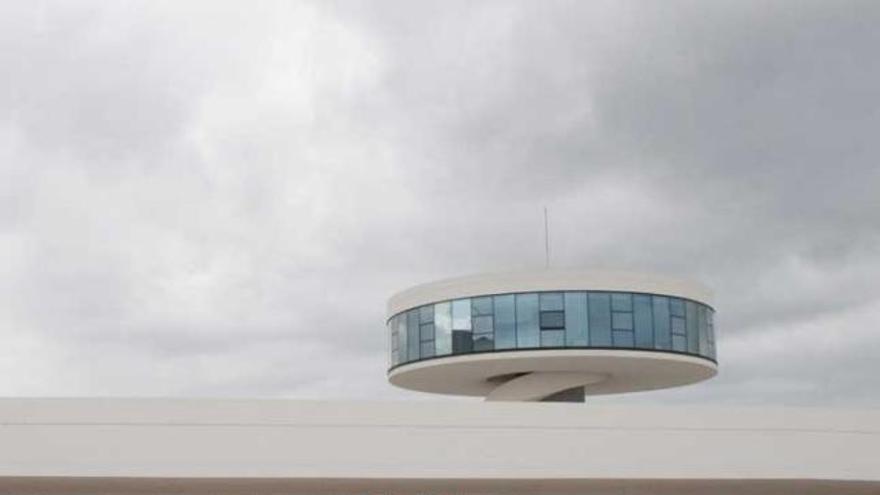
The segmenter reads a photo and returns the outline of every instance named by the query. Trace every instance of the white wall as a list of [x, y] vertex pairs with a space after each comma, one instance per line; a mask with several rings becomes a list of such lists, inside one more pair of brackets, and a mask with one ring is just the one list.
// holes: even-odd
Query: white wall
[[847, 480], [880, 480], [880, 411], [789, 408], [603, 407], [586, 404], [424, 402], [335, 402], [231, 400], [0, 399], [0, 476], [256, 477], [365, 478], [669, 478], [700, 479], [735, 478], [817, 478]]

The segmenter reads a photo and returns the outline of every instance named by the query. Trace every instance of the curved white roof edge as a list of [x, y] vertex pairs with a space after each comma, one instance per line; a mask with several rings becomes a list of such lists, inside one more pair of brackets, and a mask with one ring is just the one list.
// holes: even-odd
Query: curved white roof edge
[[258, 400], [0, 399], [0, 480], [19, 477], [356, 479], [529, 479], [714, 480], [725, 479], [880, 480], [880, 410], [789, 407], [593, 406], [587, 408], [547, 403], [387, 402]]
[[653, 274], [619, 271], [572, 269], [555, 269], [479, 274], [436, 281], [418, 285], [395, 294], [388, 300], [387, 313], [388, 318], [403, 311], [426, 304], [447, 300], [475, 296], [523, 292], [565, 290], [602, 290], [646, 293], [676, 296], [712, 305], [712, 291], [705, 286], [694, 281]]
[[703, 356], [652, 350], [571, 348], [567, 349], [504, 350], [484, 353], [461, 354], [408, 362], [395, 367], [388, 372], [389, 381], [396, 386], [419, 391], [460, 395], [487, 396], [502, 383], [490, 379], [499, 376], [531, 375], [563, 372], [576, 373], [601, 379], [584, 382], [586, 395], [593, 395], [652, 390], [687, 385], [711, 378], [717, 374], [717, 364]]

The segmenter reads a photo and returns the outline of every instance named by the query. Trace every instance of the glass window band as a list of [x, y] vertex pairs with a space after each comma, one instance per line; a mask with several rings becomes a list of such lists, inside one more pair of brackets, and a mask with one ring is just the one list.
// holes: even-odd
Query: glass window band
[[614, 291], [542, 291], [469, 297], [436, 302], [401, 312], [388, 319], [389, 355], [392, 367], [426, 359], [459, 354], [527, 349], [567, 348], [588, 349], [633, 349], [672, 352], [702, 357], [715, 362], [714, 310], [706, 304], [674, 296]]

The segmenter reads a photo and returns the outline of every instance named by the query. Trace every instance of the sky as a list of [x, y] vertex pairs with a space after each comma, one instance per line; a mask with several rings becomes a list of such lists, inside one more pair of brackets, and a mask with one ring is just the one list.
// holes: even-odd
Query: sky
[[386, 381], [385, 304], [390, 294], [421, 282], [473, 273], [538, 268], [544, 264], [543, 207], [548, 207], [552, 266], [658, 272], [699, 280], [714, 289], [720, 370], [716, 379], [680, 389], [591, 399], [603, 403], [753, 404], [880, 407], [880, 28], [880, 3], [840, 1], [571, 1], [59, 2], [6, 0], [0, 11], [0, 396], [253, 397], [327, 399], [437, 400], [441, 397], [393, 389]]

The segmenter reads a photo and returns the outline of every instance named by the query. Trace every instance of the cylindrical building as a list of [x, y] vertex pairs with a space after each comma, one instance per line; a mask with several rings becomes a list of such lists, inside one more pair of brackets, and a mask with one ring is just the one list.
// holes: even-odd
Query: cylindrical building
[[394, 295], [388, 303], [388, 331], [390, 339], [389, 381], [394, 385], [413, 390], [451, 394], [483, 396], [490, 400], [583, 400], [583, 396], [665, 388], [693, 383], [715, 376], [717, 367], [711, 294], [704, 286], [693, 282], [650, 275], [628, 273], [543, 270], [539, 271], [481, 275], [440, 281], [417, 286]]

